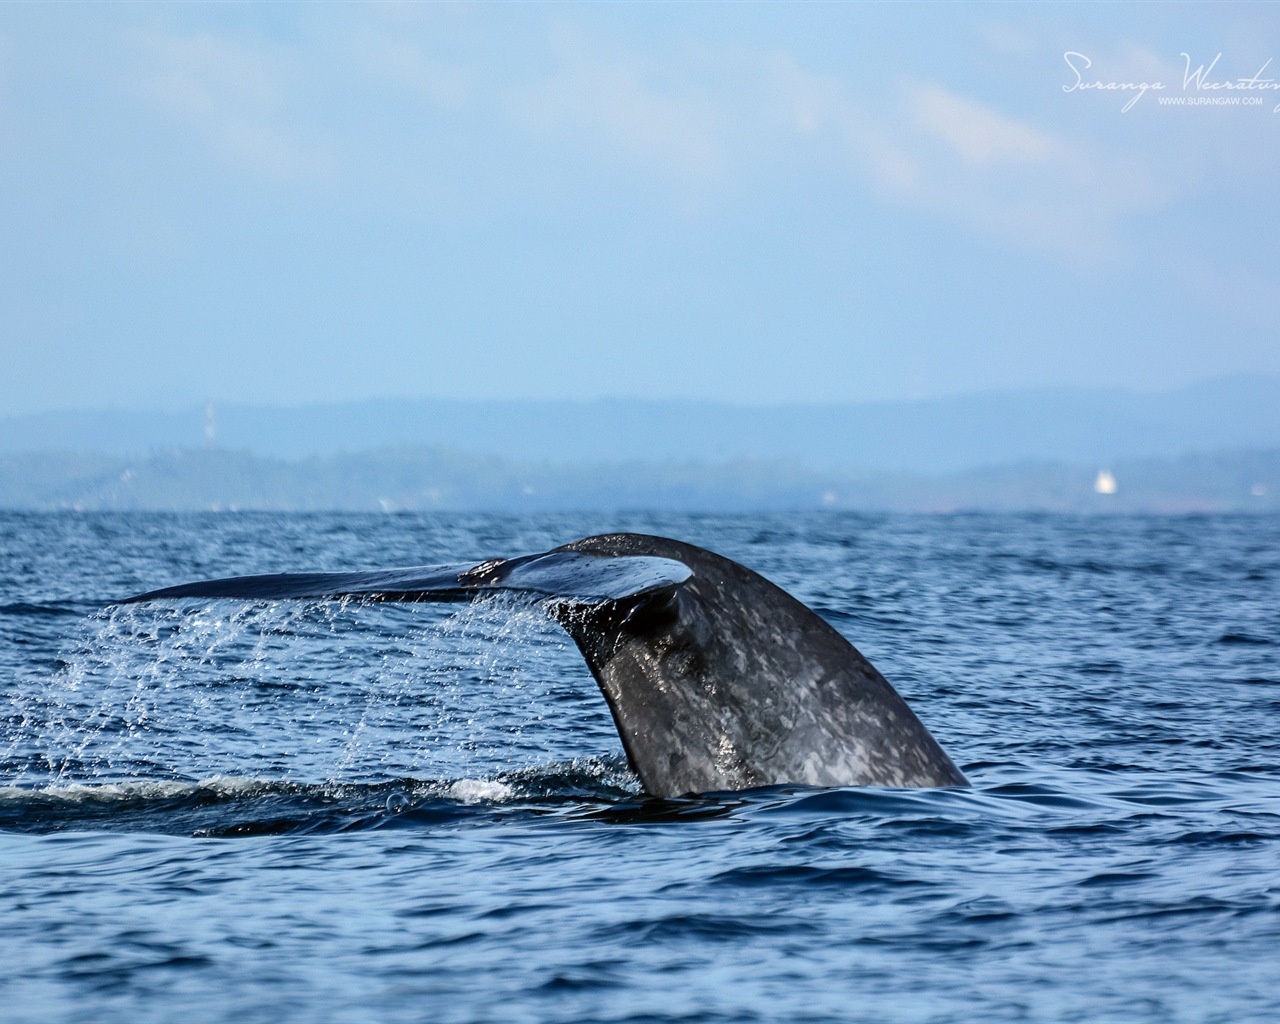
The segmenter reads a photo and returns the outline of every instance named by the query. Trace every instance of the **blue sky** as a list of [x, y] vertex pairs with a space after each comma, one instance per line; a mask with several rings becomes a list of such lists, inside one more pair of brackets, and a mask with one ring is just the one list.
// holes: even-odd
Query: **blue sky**
[[[1279, 373], [1280, 89], [1184, 88], [1188, 54], [1204, 85], [1280, 77], [1280, 6], [1240, 4], [496, 4], [7, 4], [0, 6], [0, 414], [78, 407], [175, 408], [206, 401], [289, 404], [375, 397], [699, 397], [753, 403], [891, 399], [1049, 384], [1161, 390], [1222, 373]], [[1162, 83], [1124, 111], [1133, 89], [1064, 89], [1072, 84]], [[1160, 103], [1176, 96], [1250, 99], [1241, 105]], [[1063, 54], [1089, 60], [1081, 79]]]

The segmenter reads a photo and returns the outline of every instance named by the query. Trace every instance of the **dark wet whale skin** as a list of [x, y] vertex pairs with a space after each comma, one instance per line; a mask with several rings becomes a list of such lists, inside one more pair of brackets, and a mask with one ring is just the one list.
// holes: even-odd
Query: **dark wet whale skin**
[[580, 647], [609, 704], [633, 768], [650, 794], [667, 795], [741, 789], [784, 783], [830, 786], [934, 787], [967, 785], [966, 779], [891, 685], [848, 641], [810, 609], [761, 576], [731, 560], [680, 541], [637, 534], [618, 534], [584, 538], [562, 549], [608, 556], [653, 556], [681, 561], [693, 571], [691, 578], [630, 608], [575, 611], [558, 617]]

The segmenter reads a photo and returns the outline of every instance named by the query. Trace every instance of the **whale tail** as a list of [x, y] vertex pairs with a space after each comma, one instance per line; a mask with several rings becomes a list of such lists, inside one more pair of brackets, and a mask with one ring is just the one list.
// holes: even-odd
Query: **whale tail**
[[467, 601], [492, 591], [523, 593], [543, 604], [579, 647], [611, 710], [630, 763], [648, 794], [667, 796], [789, 783], [819, 786], [869, 785], [907, 787], [966, 785], [966, 779], [891, 685], [848, 641], [810, 609], [753, 571], [704, 549], [666, 538], [625, 533], [588, 537], [541, 554], [463, 564], [357, 572], [244, 576], [185, 584], [136, 595], [130, 602], [189, 597], [246, 599], [351, 598], [394, 601]]

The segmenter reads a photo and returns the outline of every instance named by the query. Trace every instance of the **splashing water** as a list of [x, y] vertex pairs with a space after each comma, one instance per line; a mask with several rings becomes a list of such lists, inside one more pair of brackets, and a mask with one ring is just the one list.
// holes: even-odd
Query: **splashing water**
[[[506, 594], [461, 607], [333, 602], [250, 604], [226, 602], [112, 606], [88, 618], [75, 635], [57, 671], [15, 696], [20, 722], [2, 756], [14, 786], [57, 787], [122, 784], [141, 780], [186, 783], [228, 777], [267, 779], [299, 784], [382, 783], [398, 779], [487, 779], [547, 762], [570, 761], [580, 752], [581, 734], [561, 744], [562, 728], [598, 732], [602, 753], [617, 754], [618, 741], [596, 688], [571, 643], [537, 606]], [[489, 792], [479, 785], [458, 794], [464, 800]], [[544, 717], [553, 706], [559, 728], [545, 728]]]

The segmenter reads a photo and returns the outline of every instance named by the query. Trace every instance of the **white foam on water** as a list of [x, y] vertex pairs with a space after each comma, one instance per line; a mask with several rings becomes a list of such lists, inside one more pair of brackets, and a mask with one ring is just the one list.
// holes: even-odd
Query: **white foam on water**
[[446, 791], [447, 797], [469, 804], [485, 802], [503, 802], [516, 796], [516, 790], [508, 784], [493, 780], [475, 779], [464, 779], [451, 784]]
[[173, 780], [144, 780], [96, 783], [69, 782], [30, 787], [0, 786], [0, 803], [29, 801], [34, 797], [74, 804], [127, 802], [168, 799], [206, 791], [225, 797], [236, 797], [260, 794], [280, 788], [280, 784], [259, 778], [243, 778], [216, 776], [196, 782], [188, 782]]

